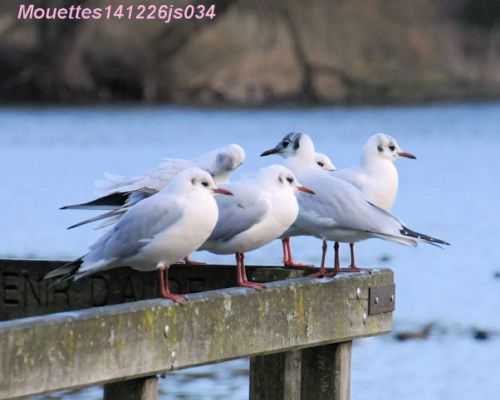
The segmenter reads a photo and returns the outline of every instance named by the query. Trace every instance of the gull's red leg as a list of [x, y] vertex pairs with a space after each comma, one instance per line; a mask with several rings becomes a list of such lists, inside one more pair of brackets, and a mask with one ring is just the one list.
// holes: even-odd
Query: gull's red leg
[[289, 260], [288, 248], [287, 245], [289, 241], [289, 238], [284, 238], [286, 239], [282, 239], [283, 258], [283, 265], [285, 266], [288, 264]]
[[299, 263], [294, 262], [292, 255], [291, 247], [290, 242], [290, 238], [285, 238], [287, 239], [283, 239], [283, 247], [287, 249], [286, 252], [286, 256], [284, 260], [284, 266], [290, 268], [301, 269], [312, 268], [313, 266], [314, 265], [310, 265]]
[[196, 260], [192, 260], [188, 257], [190, 256], [186, 256], [183, 260], [186, 265], [204, 265], [207, 263], [203, 262], [197, 261]]
[[335, 242], [334, 247], [334, 273], [336, 274], [340, 272], [341, 272], [340, 262], [339, 249], [339, 243], [337, 242]]
[[255, 289], [256, 290], [260, 290], [264, 288], [264, 285], [257, 283], [253, 282], [249, 282], [247, 277], [244, 262], [244, 254], [242, 253], [236, 253], [237, 269], [237, 275], [238, 285], [242, 287], [246, 287]]
[[239, 286], [243, 281], [243, 277], [241, 267], [241, 260], [240, 253], [237, 253], [235, 254], [236, 258], [237, 276], [237, 280]]
[[325, 267], [326, 258], [327, 248], [327, 243], [324, 239], [323, 241], [322, 248], [322, 256], [320, 270], [324, 271]]
[[356, 266], [354, 252], [354, 243], [352, 242], [348, 244], [350, 245], [350, 246], [351, 262], [351, 263], [348, 269], [341, 271], [344, 272], [350, 272], [348, 273], [355, 272], [359, 272], [366, 271], [371, 274], [372, 270], [368, 268], [360, 268]]
[[322, 256], [320, 268], [318, 272], [316, 273], [310, 274], [306, 276], [309, 277], [315, 277], [322, 278], [328, 276], [335, 276], [336, 272], [332, 273], [327, 273], [325, 269], [326, 256], [327, 248], [327, 243], [324, 239], [323, 241], [322, 248]]
[[186, 301], [186, 296], [177, 294], [170, 293], [168, 286], [168, 267], [160, 266], [159, 269], [160, 291], [160, 294], [162, 298], [168, 299], [180, 304]]

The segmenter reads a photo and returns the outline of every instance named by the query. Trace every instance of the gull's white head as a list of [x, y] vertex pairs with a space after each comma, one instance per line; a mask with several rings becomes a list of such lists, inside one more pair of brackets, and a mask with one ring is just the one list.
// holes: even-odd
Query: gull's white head
[[315, 155], [315, 162], [318, 167], [323, 170], [328, 171], [336, 171], [337, 169], [329, 157], [322, 153], [316, 152]]
[[401, 149], [395, 139], [388, 135], [383, 133], [379, 133], [370, 137], [363, 148], [363, 153], [362, 158], [364, 162], [370, 161], [375, 159], [379, 159], [394, 161], [400, 157], [404, 157], [412, 159], [416, 159], [417, 158], [410, 153], [406, 152]]
[[218, 184], [228, 182], [229, 174], [241, 166], [245, 159], [245, 151], [240, 145], [234, 144], [229, 144], [213, 152], [214, 157], [210, 166], [206, 168], [212, 175]]
[[262, 153], [261, 156], [265, 156], [273, 154], [278, 154], [280, 155], [289, 161], [293, 161], [294, 165], [298, 166], [311, 167], [315, 165], [315, 152], [314, 145], [311, 139], [307, 134], [294, 132], [287, 135], [273, 148]]
[[166, 187], [164, 190], [167, 190], [172, 193], [204, 192], [213, 194], [217, 193], [222, 194], [231, 195], [232, 193], [226, 189], [218, 188], [211, 174], [197, 167], [191, 167], [193, 168], [188, 168], [178, 173]]
[[312, 190], [300, 184], [293, 172], [287, 167], [280, 165], [272, 165], [260, 169], [258, 175], [261, 181], [266, 187], [278, 190], [283, 190], [292, 192], [299, 191], [307, 193], [314, 194]]

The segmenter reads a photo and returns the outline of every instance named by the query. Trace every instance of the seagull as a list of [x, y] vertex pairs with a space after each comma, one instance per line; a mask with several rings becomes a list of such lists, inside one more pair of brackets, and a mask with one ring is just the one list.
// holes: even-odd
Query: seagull
[[200, 248], [216, 254], [236, 254], [238, 286], [253, 288], [259, 290], [265, 287], [259, 283], [249, 282], [246, 274], [244, 260], [244, 253], [257, 249], [274, 240], [284, 233], [293, 223], [297, 217], [299, 208], [295, 192], [298, 191], [314, 195], [313, 191], [301, 185], [289, 169], [280, 165], [272, 165], [260, 169], [256, 175], [222, 185], [234, 194], [230, 197], [220, 197], [216, 199], [219, 209], [219, 217], [215, 228], [209, 238]]
[[316, 196], [298, 196], [300, 210], [295, 224], [303, 231], [324, 241], [321, 267], [319, 273], [313, 275], [321, 277], [325, 276], [324, 262], [326, 251], [326, 241], [334, 241], [335, 261], [333, 274], [340, 272], [357, 272], [361, 270], [354, 263], [347, 269], [340, 269], [338, 250], [340, 242], [352, 243], [371, 238], [378, 238], [414, 247], [419, 241], [435, 245], [448, 245], [449, 243], [411, 230], [392, 214], [369, 201], [366, 195], [355, 186], [344, 180], [317, 168], [314, 162], [314, 144], [308, 135], [301, 133], [292, 133], [285, 136], [276, 147], [262, 153], [261, 156], [280, 154], [285, 158], [285, 165], [292, 170], [299, 180], [315, 191]]
[[[134, 177], [106, 174], [104, 180], [96, 181], [95, 186], [105, 195], [86, 203], [65, 206], [60, 209], [92, 209], [111, 210], [73, 225], [67, 228], [70, 229], [101, 220], [106, 220], [96, 228], [99, 229], [115, 224], [128, 209], [142, 200], [154, 194], [166, 186], [176, 174], [187, 168], [198, 167], [209, 172], [217, 185], [228, 182], [230, 173], [242, 165], [245, 158], [245, 151], [239, 144], [230, 144], [223, 147], [215, 149], [193, 160], [175, 159], [164, 159], [162, 163], [149, 173], [143, 176]], [[189, 264], [204, 264], [185, 256], [184, 263]], [[320, 161], [327, 163], [329, 161], [322, 158]]]
[[[364, 193], [369, 201], [385, 210], [389, 210], [393, 205], [396, 198], [398, 187], [398, 172], [394, 165], [394, 161], [401, 157], [412, 159], [417, 159], [414, 155], [401, 149], [396, 140], [392, 137], [384, 133], [377, 133], [369, 138], [363, 148], [360, 165], [341, 169], [334, 172], [334, 175], [343, 179], [351, 183]], [[351, 265], [355, 265], [354, 250], [354, 243], [350, 243]], [[326, 246], [325, 242], [322, 246]]]
[[383, 133], [379, 133], [370, 137], [364, 146], [362, 152], [361, 162], [359, 166], [344, 168], [335, 171], [334, 175], [343, 179], [353, 184], [364, 193], [371, 202], [380, 207], [387, 210], [391, 208], [395, 201], [398, 188], [398, 173], [393, 162], [401, 157], [412, 159], [417, 159], [413, 154], [403, 151], [399, 146], [395, 139], [388, 135]]
[[337, 168], [333, 163], [329, 157], [323, 153], [315, 152], [315, 162], [318, 167], [324, 170], [333, 172], [337, 170]]
[[230, 174], [242, 164], [245, 158], [245, 152], [242, 147], [236, 144], [231, 144], [215, 149], [193, 160], [175, 159], [166, 159], [152, 171], [144, 176], [132, 177], [109, 174], [105, 174], [105, 179], [94, 182], [96, 187], [104, 195], [86, 203], [65, 206], [60, 209], [81, 209], [112, 210], [105, 213], [73, 225], [67, 229], [71, 229], [92, 222], [104, 219], [108, 219], [100, 228], [116, 223], [122, 214], [135, 204], [164, 188], [176, 174], [185, 169], [192, 167], [198, 167], [210, 173], [217, 185], [227, 182]]
[[[279, 238], [282, 240], [283, 254], [283, 266], [290, 268], [303, 269], [313, 267], [312, 265], [308, 265], [295, 262], [293, 258], [292, 253], [290, 241], [290, 237], [297, 236], [305, 235], [306, 233], [301, 230], [294, 224]], [[330, 172], [337, 171], [336, 167], [328, 156], [323, 153], [315, 152], [314, 161], [317, 166], [321, 169]]]
[[127, 210], [118, 223], [91, 246], [89, 252], [78, 259], [48, 273], [45, 278], [59, 278], [56, 282], [72, 279], [76, 280], [93, 273], [125, 265], [141, 271], [159, 270], [161, 297], [180, 303], [185, 300], [186, 296], [170, 293], [168, 286], [168, 268], [199, 247], [209, 237], [217, 222], [218, 210], [213, 193], [232, 195], [227, 189], [218, 188], [210, 174], [199, 168], [188, 168], [175, 176], [167, 186], [156, 194], [144, 200]]

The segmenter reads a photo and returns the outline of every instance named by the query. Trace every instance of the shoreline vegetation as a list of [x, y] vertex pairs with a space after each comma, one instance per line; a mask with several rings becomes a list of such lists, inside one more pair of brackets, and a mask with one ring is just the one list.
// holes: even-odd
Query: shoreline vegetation
[[[332, 5], [331, 0], [315, 0], [311, 3], [299, 0], [227, 0], [171, 1], [177, 5], [215, 5], [216, 18], [200, 20], [173, 20], [168, 23], [158, 20], [17, 20], [19, 1], [5, 0], [0, 3], [0, 104], [49, 104], [96, 105], [137, 103], [229, 108], [270, 106], [277, 107], [328, 105], [404, 105], [471, 100], [491, 100], [500, 98], [500, 1], [449, 0], [409, 2], [394, 0], [342, 0]], [[108, 4], [137, 4], [134, 0], [79, 0], [81, 6], [101, 7]], [[74, 0], [41, 0], [36, 4], [41, 7], [70, 7]], [[148, 4], [162, 5], [161, 0], [149, 0]]]

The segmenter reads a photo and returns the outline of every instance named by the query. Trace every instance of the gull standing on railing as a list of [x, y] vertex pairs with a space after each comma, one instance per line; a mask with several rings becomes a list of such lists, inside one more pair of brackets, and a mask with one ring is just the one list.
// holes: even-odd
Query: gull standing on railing
[[217, 185], [228, 181], [230, 173], [234, 171], [244, 162], [245, 152], [242, 147], [236, 144], [231, 144], [211, 151], [193, 160], [175, 159], [166, 159], [152, 171], [143, 176], [133, 177], [109, 174], [105, 174], [105, 180], [95, 181], [95, 186], [104, 195], [96, 199], [85, 203], [63, 206], [62, 209], [113, 210], [69, 227], [69, 229], [103, 219], [108, 219], [103, 226], [107, 226], [116, 222], [119, 218], [128, 208], [164, 188], [180, 171], [192, 167], [198, 167], [210, 173]]
[[170, 293], [168, 286], [168, 268], [199, 247], [208, 238], [215, 226], [218, 218], [218, 208], [213, 193], [231, 195], [230, 191], [218, 187], [209, 173], [198, 168], [189, 168], [177, 174], [164, 189], [128, 209], [116, 224], [90, 247], [90, 251], [78, 259], [48, 273], [44, 278], [59, 278], [56, 282], [72, 279], [76, 280], [93, 273], [121, 266], [129, 266], [140, 271], [159, 270], [161, 296], [181, 303], [186, 296]]
[[[379, 238], [415, 247], [420, 240], [430, 244], [448, 245], [447, 242], [413, 231], [405, 226], [392, 214], [370, 202], [362, 191], [350, 183], [332, 174], [318, 169], [314, 162], [314, 144], [308, 135], [301, 133], [292, 133], [285, 136], [275, 148], [262, 152], [262, 156], [273, 154], [281, 154], [285, 159], [285, 165], [293, 171], [299, 180], [316, 192], [316, 196], [298, 196], [300, 210], [295, 224], [310, 235], [320, 238], [324, 241], [322, 257], [322, 266], [317, 276], [325, 276], [324, 263], [326, 252], [326, 241], [335, 241], [335, 257], [334, 274], [341, 272], [338, 251], [338, 242], [352, 243], [370, 238]], [[355, 265], [351, 265], [349, 269], [343, 271], [352, 272], [360, 270]]]
[[[360, 165], [346, 168], [335, 171], [334, 175], [343, 179], [353, 184], [365, 194], [369, 201], [382, 208], [388, 211], [393, 205], [397, 194], [399, 181], [398, 172], [393, 162], [402, 157], [413, 159], [417, 159], [414, 155], [408, 152], [402, 150], [394, 138], [384, 133], [379, 133], [370, 137], [363, 147]], [[351, 265], [355, 266], [354, 247], [354, 243], [350, 243]]]
[[[291, 268], [303, 269], [314, 266], [298, 263], [296, 263], [293, 259], [290, 241], [290, 237], [299, 236], [307, 234], [300, 229], [294, 224], [279, 238], [282, 240], [283, 254], [283, 266]], [[315, 163], [320, 169], [331, 172], [338, 170], [329, 157], [323, 153], [315, 152], [314, 161]]]
[[235, 254], [237, 266], [237, 279], [239, 286], [259, 289], [264, 288], [262, 284], [248, 281], [246, 274], [244, 260], [244, 253], [254, 250], [280, 237], [293, 223], [296, 219], [298, 214], [298, 205], [295, 191], [305, 192], [307, 196], [315, 193], [301, 185], [292, 172], [286, 167], [279, 165], [272, 165], [261, 169], [255, 177], [247, 177], [238, 181], [227, 183], [222, 186], [234, 194], [230, 197], [220, 197], [216, 199], [219, 209], [219, 215], [216, 227], [206, 242], [201, 246], [200, 250], [207, 250], [215, 254]]
[[[105, 220], [97, 229], [106, 227], [115, 224], [126, 211], [133, 205], [157, 192], [166, 186], [176, 174], [185, 169], [192, 167], [198, 167], [210, 173], [217, 185], [228, 181], [231, 173], [241, 166], [245, 159], [245, 150], [237, 144], [230, 144], [223, 147], [215, 149], [193, 160], [175, 159], [164, 159], [160, 165], [144, 176], [134, 177], [106, 174], [104, 180], [96, 181], [95, 185], [103, 196], [86, 203], [65, 206], [60, 209], [85, 209], [92, 210], [97, 209], [110, 211], [72, 225], [69, 229], [100, 220]], [[183, 260], [187, 264], [202, 264], [199, 262], [190, 260], [188, 256]]]

